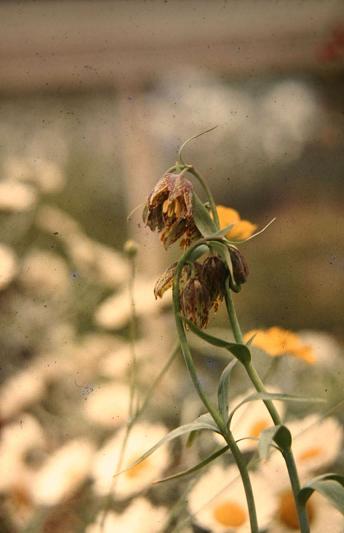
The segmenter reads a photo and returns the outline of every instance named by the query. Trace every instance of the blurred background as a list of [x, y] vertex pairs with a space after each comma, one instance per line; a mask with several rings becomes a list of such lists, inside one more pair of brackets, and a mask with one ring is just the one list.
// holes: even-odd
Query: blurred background
[[[156, 303], [152, 294], [155, 278], [180, 254], [177, 246], [166, 254], [156, 236], [143, 227], [140, 207], [163, 171], [175, 163], [178, 148], [185, 139], [215, 125], [217, 129], [190, 144], [183, 155], [206, 177], [218, 203], [238, 210], [242, 217], [262, 227], [274, 216], [278, 220], [260, 237], [241, 247], [250, 265], [250, 280], [235, 299], [243, 330], [276, 325], [301, 332], [319, 354], [319, 364], [310, 370], [299, 361], [283, 360], [275, 378], [291, 389], [328, 393], [330, 406], [342, 399], [343, 330], [344, 214], [344, 4], [340, 1], [190, 1], [52, 1], [0, 2], [0, 67], [0, 315], [1, 319], [0, 420], [3, 427], [0, 462], [6, 474], [0, 482], [0, 528], [4, 533], [21, 531], [68, 532], [86, 531], [104, 505], [104, 495], [94, 495], [90, 473], [97, 450], [126, 419], [128, 370], [131, 359], [129, 342], [130, 302], [127, 288], [131, 270], [122, 248], [128, 237], [139, 243], [135, 292], [138, 327], [139, 390], [143, 393], [162, 367], [174, 339], [168, 296]], [[165, 400], [147, 411], [148, 420], [172, 427], [196, 414], [191, 387], [182, 365], [176, 363], [155, 394]], [[32, 485], [55, 485], [53, 470], [47, 459], [73, 443], [84, 451], [84, 462], [63, 478], [59, 493], [44, 497], [48, 488], [32, 491]], [[200, 369], [210, 387], [221, 364], [196, 343]], [[176, 500], [168, 487], [150, 500], [168, 507]], [[210, 326], [226, 328], [225, 316], [220, 310]], [[239, 379], [234, 386], [239, 393], [244, 388]], [[16, 432], [27, 427], [27, 435], [22, 438]]]

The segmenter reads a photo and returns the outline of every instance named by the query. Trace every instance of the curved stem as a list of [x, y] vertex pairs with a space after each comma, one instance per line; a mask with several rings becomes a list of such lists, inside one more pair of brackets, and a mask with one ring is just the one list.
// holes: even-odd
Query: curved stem
[[196, 391], [199, 397], [216, 424], [229, 446], [238, 467], [241, 477], [247, 501], [251, 529], [251, 533], [258, 533], [258, 524], [252, 487], [248, 472], [247, 467], [240, 451], [231, 433], [226, 427], [221, 415], [217, 409], [212, 405], [206, 394], [203, 390], [199, 381], [188, 344], [183, 322], [180, 315], [180, 309], [179, 286], [181, 273], [184, 265], [197, 246], [196, 244], [188, 250], [182, 257], [178, 263], [173, 283], [173, 305], [177, 331], [181, 348], [185, 363]]
[[[298, 497], [297, 497], [301, 487], [293, 454], [291, 449], [284, 450], [282, 452], [287, 468], [294, 497], [295, 504], [298, 515], [301, 533], [309, 533], [310, 530], [305, 506], [299, 502]], [[234, 337], [237, 343], [243, 344], [244, 342], [241, 330], [236, 313], [230, 289], [226, 289], [226, 305]], [[244, 366], [250, 380], [257, 391], [265, 393], [266, 391], [265, 387], [259, 375], [251, 361], [243, 365]], [[263, 400], [275, 425], [281, 425], [282, 423], [281, 419], [272, 401], [270, 400]]]
[[193, 166], [188, 166], [188, 170], [199, 182], [203, 188], [208, 198], [213, 217], [213, 219], [217, 227], [217, 229], [220, 229], [220, 224], [218, 214], [216, 207], [216, 204], [213, 196], [208, 186], [203, 178], [199, 173]]

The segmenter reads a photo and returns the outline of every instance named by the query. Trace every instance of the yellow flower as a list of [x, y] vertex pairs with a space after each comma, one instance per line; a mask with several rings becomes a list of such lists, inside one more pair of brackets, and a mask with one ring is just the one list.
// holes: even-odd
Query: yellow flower
[[222, 229], [231, 224], [235, 224], [233, 228], [226, 234], [226, 237], [231, 240], [243, 240], [249, 238], [253, 233], [257, 227], [256, 225], [246, 220], [241, 219], [239, 214], [236, 210], [221, 205], [217, 205], [217, 210], [219, 218], [220, 224], [220, 228]]
[[278, 327], [272, 327], [265, 330], [252, 330], [245, 334], [244, 339], [246, 343], [254, 334], [255, 336], [251, 344], [261, 349], [273, 357], [289, 354], [301, 359], [310, 364], [314, 363], [316, 359], [312, 349], [309, 345], [303, 343], [295, 333]]

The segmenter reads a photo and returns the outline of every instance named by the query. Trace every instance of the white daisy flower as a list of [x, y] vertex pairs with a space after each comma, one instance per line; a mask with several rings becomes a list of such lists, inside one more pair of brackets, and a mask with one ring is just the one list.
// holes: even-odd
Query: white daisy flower
[[325, 332], [319, 331], [305, 330], [298, 333], [304, 343], [310, 345], [315, 356], [317, 363], [321, 365], [332, 369], [334, 364], [339, 361], [341, 354], [341, 347], [334, 337]]
[[46, 385], [41, 378], [41, 374], [34, 369], [29, 368], [13, 375], [0, 387], [0, 419], [6, 419], [21, 411], [41, 399], [45, 392]]
[[42, 467], [37, 473], [32, 491], [33, 498], [38, 504], [48, 506], [55, 505], [64, 501], [74, 494], [88, 476], [94, 452], [94, 445], [85, 439], [77, 439], [69, 442], [52, 454]]
[[335, 418], [331, 417], [321, 419], [320, 415], [311, 415], [299, 420], [290, 421], [287, 425], [293, 437], [293, 451], [297, 465], [299, 471], [308, 473], [315, 470], [324, 468], [333, 463], [342, 449], [343, 437], [343, 427]]
[[[95, 314], [95, 320], [98, 325], [107, 329], [121, 329], [129, 322], [132, 311], [131, 306], [131, 302], [128, 289], [124, 290], [108, 298], [100, 304]], [[146, 279], [138, 276], [135, 281], [134, 288], [134, 292], [135, 310], [137, 315], [157, 314], [161, 308], [169, 304], [171, 296], [163, 299], [155, 300], [153, 290], [155, 281], [150, 279]]]
[[[123, 377], [131, 366], [132, 362], [132, 349], [129, 343], [124, 343], [103, 358], [99, 365], [99, 371], [102, 375], [116, 378]], [[147, 360], [152, 354], [153, 350], [152, 343], [142, 340], [135, 343], [135, 355], [137, 360]]]
[[[201, 527], [208, 529], [213, 533], [228, 533], [228, 531], [242, 533], [247, 533], [251, 531], [244, 489], [237, 467], [233, 465], [225, 468], [215, 464], [208, 470], [192, 488], [188, 496], [189, 509], [195, 523]], [[269, 525], [276, 508], [277, 503], [269, 486], [261, 475], [251, 472], [250, 476], [256, 503], [258, 522], [260, 528], [264, 529]]]
[[[324, 533], [330, 531], [333, 533], [343, 533], [344, 529], [344, 518], [341, 513], [334, 508], [324, 497], [317, 493], [313, 493], [307, 504], [307, 511], [310, 527], [312, 533]], [[272, 533], [294, 533], [299, 531], [298, 519], [295, 507], [293, 495], [290, 489], [286, 489], [278, 494], [278, 509], [275, 517], [268, 531]]]
[[71, 286], [70, 275], [65, 261], [58, 255], [50, 251], [40, 250], [34, 250], [29, 253], [23, 261], [19, 280], [24, 287], [42, 296], [52, 297], [66, 295]]
[[[93, 475], [95, 482], [94, 488], [97, 494], [102, 495], [108, 494], [111, 488], [116, 494], [116, 498], [125, 498], [139, 492], [145, 488], [150, 486], [152, 482], [160, 478], [163, 471], [168, 465], [170, 461], [170, 455], [166, 446], [162, 446], [142, 462], [130, 468], [115, 478], [114, 477], [118, 464], [125, 432], [124, 428], [104, 445], [105, 446], [97, 453], [94, 464]], [[159, 424], [152, 424], [143, 422], [135, 424], [130, 433], [125, 449], [121, 470], [126, 469], [168, 433], [167, 428]]]
[[35, 418], [27, 414], [22, 414], [20, 419], [10, 424], [4, 426], [1, 433], [0, 442], [0, 468], [1, 472], [0, 481], [0, 492], [5, 492], [23, 482], [31, 469], [26, 465], [25, 460], [26, 454], [31, 450], [42, 449], [45, 445], [46, 439], [42, 428]]
[[[249, 439], [240, 441], [238, 444], [242, 452], [251, 451], [257, 447], [259, 437], [262, 431], [273, 426], [270, 414], [262, 400], [257, 400], [245, 404], [237, 410], [233, 417], [230, 428], [236, 441], [249, 437]], [[230, 410], [239, 404], [250, 395], [256, 392], [253, 389], [246, 392], [230, 401]], [[282, 420], [285, 413], [285, 406], [283, 402], [279, 401], [274, 402], [275, 406]], [[268, 392], [273, 393], [282, 393], [279, 389], [268, 386]], [[222, 435], [214, 434], [218, 442], [224, 443]]]
[[17, 272], [17, 261], [16, 256], [12, 249], [8, 246], [4, 244], [0, 243], [0, 290], [5, 289], [11, 282], [15, 276]]
[[[271, 456], [268, 462], [264, 463], [261, 468], [262, 473], [273, 490], [279, 503], [270, 529], [271, 533], [293, 533], [299, 530], [297, 513], [294, 502], [294, 497], [290, 488], [290, 483], [283, 457], [279, 452], [274, 451]], [[323, 533], [329, 531], [332, 533], [342, 533], [344, 529], [344, 519], [342, 515], [321, 496], [317, 493], [313, 493], [307, 504], [307, 510], [312, 533]], [[299, 464], [297, 464], [298, 471], [301, 478], [301, 486], [305, 483], [309, 476], [306, 479], [305, 472], [299, 469]], [[296, 446], [298, 438], [295, 438], [294, 442]]]
[[106, 517], [103, 530], [101, 527], [102, 514], [100, 514], [96, 522], [87, 527], [86, 533], [121, 533], [125, 532], [136, 533], [160, 533], [167, 518], [167, 509], [164, 507], [154, 507], [147, 499], [141, 498], [137, 498], [121, 513], [109, 512]]
[[32, 208], [36, 202], [36, 193], [30, 186], [11, 180], [0, 181], [0, 211], [15, 212], [19, 212], [26, 211]]
[[109, 383], [105, 384], [101, 384], [98, 389], [90, 393], [85, 400], [84, 410], [85, 416], [93, 422], [104, 427], [115, 428], [117, 427], [127, 420], [129, 412], [130, 393], [128, 386], [118, 383]]

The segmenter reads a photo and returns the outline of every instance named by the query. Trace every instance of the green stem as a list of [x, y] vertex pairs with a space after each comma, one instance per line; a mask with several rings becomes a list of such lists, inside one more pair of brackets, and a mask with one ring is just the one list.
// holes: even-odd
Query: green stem
[[131, 418], [133, 414], [134, 410], [134, 400], [136, 389], [136, 380], [137, 366], [135, 345], [136, 335], [136, 329], [137, 321], [135, 305], [134, 292], [134, 288], [136, 268], [134, 255], [130, 258], [131, 268], [131, 272], [129, 280], [129, 294], [131, 311], [130, 320], [130, 331], [129, 335], [130, 339], [131, 363], [130, 379], [130, 383], [129, 414], [129, 418]]
[[249, 476], [248, 471], [247, 465], [237, 444], [231, 432], [228, 429], [223, 435], [232, 453], [239, 470], [243, 485], [245, 493], [249, 514], [251, 529], [252, 533], [259, 531], [258, 523], [253, 492], [252, 487]]
[[258, 533], [258, 524], [252, 487], [248, 472], [247, 467], [239, 449], [231, 433], [227, 428], [218, 410], [213, 407], [206, 394], [203, 390], [199, 381], [188, 344], [183, 322], [180, 315], [180, 309], [179, 286], [181, 273], [184, 265], [197, 246], [196, 244], [188, 250], [182, 257], [178, 263], [173, 283], [173, 305], [177, 331], [184, 360], [197, 394], [208, 411], [228, 444], [239, 469], [246, 497], [251, 528], [251, 533]]
[[204, 179], [199, 173], [193, 166], [188, 166], [188, 170], [199, 182], [203, 188], [208, 198], [213, 217], [214, 222], [217, 227], [217, 229], [220, 229], [220, 224], [217, 210], [215, 201], [213, 196], [209, 188]]
[[[293, 454], [291, 449], [287, 449], [282, 451], [286, 464], [294, 497], [295, 504], [298, 515], [301, 533], [309, 533], [310, 530], [305, 506], [299, 502], [298, 497], [297, 497], [301, 487]], [[227, 287], [226, 294], [226, 305], [235, 341], [240, 344], [244, 344], [244, 342], [241, 330], [236, 313], [230, 289]], [[263, 383], [259, 375], [251, 361], [243, 365], [244, 366], [250, 380], [257, 391], [258, 392], [266, 393], [267, 392]], [[281, 425], [282, 423], [281, 419], [272, 401], [270, 400], [263, 400], [275, 425]]]

